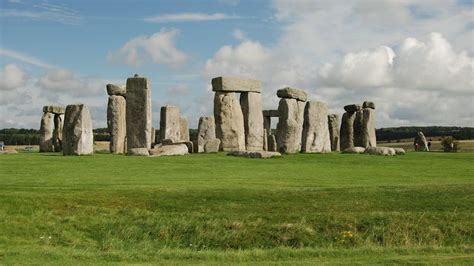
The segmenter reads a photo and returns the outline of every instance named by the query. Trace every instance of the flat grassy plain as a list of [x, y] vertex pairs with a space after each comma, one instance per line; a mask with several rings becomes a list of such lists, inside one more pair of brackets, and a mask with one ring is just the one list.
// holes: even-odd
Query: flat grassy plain
[[195, 154], [178, 157], [145, 158], [105, 154], [77, 157], [68, 157], [51, 153], [42, 154], [34, 152], [0, 156], [0, 264], [65, 264], [118, 263], [215, 264], [231, 263], [254, 264], [288, 264], [341, 263], [345, 264], [418, 263], [474, 264], [474, 153], [409, 153], [405, 156], [389, 157], [341, 154], [299, 154], [264, 160], [231, 157], [224, 154]]

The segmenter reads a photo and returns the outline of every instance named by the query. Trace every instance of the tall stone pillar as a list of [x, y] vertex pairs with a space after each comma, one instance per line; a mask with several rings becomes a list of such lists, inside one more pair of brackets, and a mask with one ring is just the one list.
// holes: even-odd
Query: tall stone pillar
[[278, 109], [279, 119], [277, 127], [277, 134], [276, 138], [278, 149], [278, 151], [285, 153], [296, 153], [301, 151], [304, 116], [304, 112], [307, 96], [306, 91], [290, 88], [285, 88], [277, 91], [277, 96], [281, 98]]
[[366, 147], [364, 148], [371, 147], [376, 147], [375, 119], [375, 104], [372, 102], [367, 102], [367, 101], [363, 103], [361, 110], [357, 111], [356, 117], [354, 123], [354, 140], [355, 146]]
[[326, 104], [321, 102], [314, 102], [310, 101], [306, 103], [304, 118], [304, 122], [302, 138], [302, 151], [308, 153], [324, 153], [331, 152], [331, 147], [329, 131], [328, 126], [328, 110]]
[[343, 115], [341, 123], [340, 136], [340, 149], [343, 151], [348, 148], [350, 148], [354, 147], [354, 122], [356, 119], [356, 114], [360, 109], [361, 111], [361, 106], [356, 104], [351, 104], [353, 105], [346, 105], [344, 108], [346, 112]]
[[214, 100], [214, 114], [216, 126], [216, 137], [221, 140], [221, 145], [220, 150], [226, 151], [245, 150], [245, 133], [243, 113], [239, 103], [235, 98], [235, 93], [229, 92], [216, 92]]
[[126, 146], [125, 139], [126, 141], [126, 98], [125, 100], [126, 88], [124, 87], [118, 86], [111, 84], [107, 84], [106, 88], [109, 95], [107, 109], [107, 122], [108, 128], [110, 135], [110, 140], [109, 149], [111, 153], [118, 154], [124, 154], [126, 150], [125, 148]]
[[56, 113], [55, 115], [54, 113], [54, 122], [53, 141], [53, 147], [55, 152], [61, 152], [62, 150], [63, 129], [64, 118], [64, 114], [65, 113], [61, 114]]
[[83, 104], [77, 104], [73, 105], [67, 105], [64, 119], [63, 138], [63, 155], [87, 155], [93, 153], [93, 133], [92, 122], [89, 110], [87, 106]]
[[181, 140], [180, 133], [180, 127], [181, 119], [179, 107], [168, 105], [161, 107], [160, 114], [160, 140], [168, 139], [173, 142], [177, 142]]
[[189, 142], [190, 140], [189, 128], [188, 124], [188, 120], [186, 117], [182, 116], [180, 118], [179, 130], [180, 134], [180, 140], [183, 141]]
[[262, 104], [261, 93], [255, 92], [241, 92], [240, 102], [244, 118], [245, 137], [246, 145], [246, 150], [253, 151], [262, 151], [264, 147], [264, 134], [263, 121]]
[[149, 155], [148, 151], [151, 147], [151, 124], [152, 122], [151, 89], [147, 78], [136, 75], [127, 79], [126, 92], [126, 124], [127, 146], [127, 151], [129, 155]]
[[42, 118], [41, 118], [39, 143], [39, 151], [42, 152], [53, 152], [53, 124], [54, 116], [52, 113], [48, 112], [44, 112]]
[[339, 123], [339, 116], [336, 114], [329, 114], [328, 117], [328, 125], [330, 137], [331, 147], [331, 151], [340, 151], [340, 142]]

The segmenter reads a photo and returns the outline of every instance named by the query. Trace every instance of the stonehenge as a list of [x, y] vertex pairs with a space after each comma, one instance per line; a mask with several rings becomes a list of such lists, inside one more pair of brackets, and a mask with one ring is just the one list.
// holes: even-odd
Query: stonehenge
[[329, 114], [328, 117], [328, 126], [330, 138], [331, 147], [331, 151], [340, 151], [340, 141], [339, 122], [339, 116], [336, 114]]
[[305, 103], [307, 97], [305, 92], [301, 90], [290, 88], [284, 88], [277, 91], [277, 96], [281, 98], [278, 107], [279, 118], [277, 126], [277, 144], [279, 152], [288, 153], [296, 153], [301, 151], [303, 126], [304, 118], [304, 113], [306, 102]]
[[107, 84], [106, 87], [109, 95], [107, 107], [107, 124], [110, 136], [110, 140], [109, 147], [110, 153], [119, 154], [124, 154], [126, 150], [126, 145], [125, 141], [126, 137], [126, 102], [125, 98], [126, 88], [118, 86], [111, 84]]
[[216, 138], [215, 122], [214, 117], [200, 117], [198, 126], [197, 139], [194, 143], [194, 152], [218, 152], [220, 145], [220, 139]]
[[63, 137], [63, 155], [87, 155], [93, 153], [93, 137], [92, 122], [89, 110], [87, 106], [83, 104], [76, 104], [72, 105], [67, 105], [64, 118]]
[[343, 108], [347, 111], [343, 114], [340, 131], [340, 149], [343, 150], [357, 146], [358, 147], [376, 147], [375, 120], [375, 103], [366, 101], [361, 105], [355, 104], [347, 105]]
[[264, 136], [264, 150], [267, 151], [275, 151], [277, 150], [276, 139], [275, 135], [272, 133], [271, 124], [271, 118], [274, 117], [278, 118], [279, 116], [278, 110], [264, 110], [263, 113]]
[[58, 152], [62, 151], [63, 127], [64, 119], [64, 115], [65, 111], [63, 107], [57, 106], [43, 106], [43, 115], [41, 119], [40, 130], [40, 138], [39, 142], [40, 152]]
[[134, 76], [127, 79], [125, 96], [127, 101], [126, 106], [126, 129], [127, 149], [127, 153], [131, 155], [145, 155], [151, 147], [151, 123], [152, 119], [151, 104], [151, 89], [147, 78], [138, 76], [136, 73]]
[[320, 102], [316, 102], [310, 101], [306, 103], [304, 115], [304, 120], [302, 138], [302, 151], [306, 153], [322, 153], [331, 152], [331, 145], [329, 132], [328, 125], [328, 110], [326, 104]]
[[[214, 114], [216, 129], [216, 137], [221, 140], [220, 150], [224, 151], [245, 150], [263, 150], [264, 135], [261, 102], [261, 82], [257, 80], [244, 79], [233, 77], [217, 77], [212, 80], [212, 88], [215, 93], [214, 102]], [[236, 98], [236, 93], [241, 93], [239, 101]]]
[[181, 141], [180, 131], [181, 117], [179, 108], [175, 106], [166, 105], [161, 107], [160, 114], [160, 140], [169, 139], [173, 141]]

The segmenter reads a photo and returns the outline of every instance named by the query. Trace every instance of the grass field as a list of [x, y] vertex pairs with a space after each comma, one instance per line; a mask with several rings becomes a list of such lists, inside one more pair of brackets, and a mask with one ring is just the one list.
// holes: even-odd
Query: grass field
[[79, 157], [67, 157], [56, 154], [24, 153], [0, 156], [0, 264], [40, 264], [140, 263], [213, 264], [234, 263], [254, 264], [269, 263], [285, 264], [342, 263], [419, 263], [474, 264], [474, 153], [440, 153], [409, 153], [405, 156], [385, 157], [362, 155], [328, 154], [324, 155], [312, 154], [287, 155], [282, 158], [259, 160], [230, 157], [223, 154], [201, 154], [178, 157], [144, 158], [105, 154]]

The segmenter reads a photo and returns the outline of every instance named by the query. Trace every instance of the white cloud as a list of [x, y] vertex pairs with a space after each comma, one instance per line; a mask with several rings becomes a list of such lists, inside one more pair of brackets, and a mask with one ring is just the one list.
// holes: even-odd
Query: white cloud
[[237, 39], [238, 40], [242, 41], [247, 40], [247, 38], [244, 32], [239, 29], [234, 29], [233, 34], [232, 32], [233, 37]]
[[[40, 20], [51, 21], [60, 23], [68, 25], [76, 25], [80, 24], [83, 20], [83, 18], [78, 11], [71, 9], [64, 5], [60, 5], [52, 4], [45, 2], [41, 2], [36, 4], [30, 5], [23, 5], [24, 9], [0, 9], [0, 17], [7, 17], [27, 19]], [[12, 3], [23, 4], [23, 1], [9, 1]]]
[[0, 47], [0, 55], [1, 55], [15, 59], [29, 64], [44, 68], [53, 68], [56, 67], [52, 65], [44, 62], [41, 60], [31, 56], [18, 52], [11, 50], [5, 49]]
[[56, 98], [58, 93], [62, 93], [67, 95], [89, 97], [103, 95], [105, 90], [106, 81], [102, 79], [91, 77], [76, 77], [72, 71], [65, 69], [56, 69], [48, 72], [42, 76], [38, 78], [37, 84], [48, 98]]
[[149, 37], [145, 36], [136, 37], [131, 39], [127, 42], [119, 50], [109, 53], [107, 57], [108, 61], [112, 63], [121, 63], [136, 67], [144, 64], [150, 62], [158, 64], [176, 65], [182, 63], [188, 59], [188, 56], [183, 52], [177, 49], [175, 45], [175, 41], [179, 35], [179, 30], [175, 29], [162, 29], [161, 31], [155, 33]]
[[222, 13], [207, 14], [203, 13], [180, 13], [178, 14], [166, 14], [145, 18], [144, 21], [152, 23], [157, 23], [180, 22], [190, 22], [211, 21], [233, 19], [241, 18], [234, 15], [230, 15]]
[[10, 91], [18, 88], [24, 85], [27, 79], [27, 75], [25, 73], [21, 68], [14, 64], [8, 64], [2, 69], [0, 69], [0, 91]]

